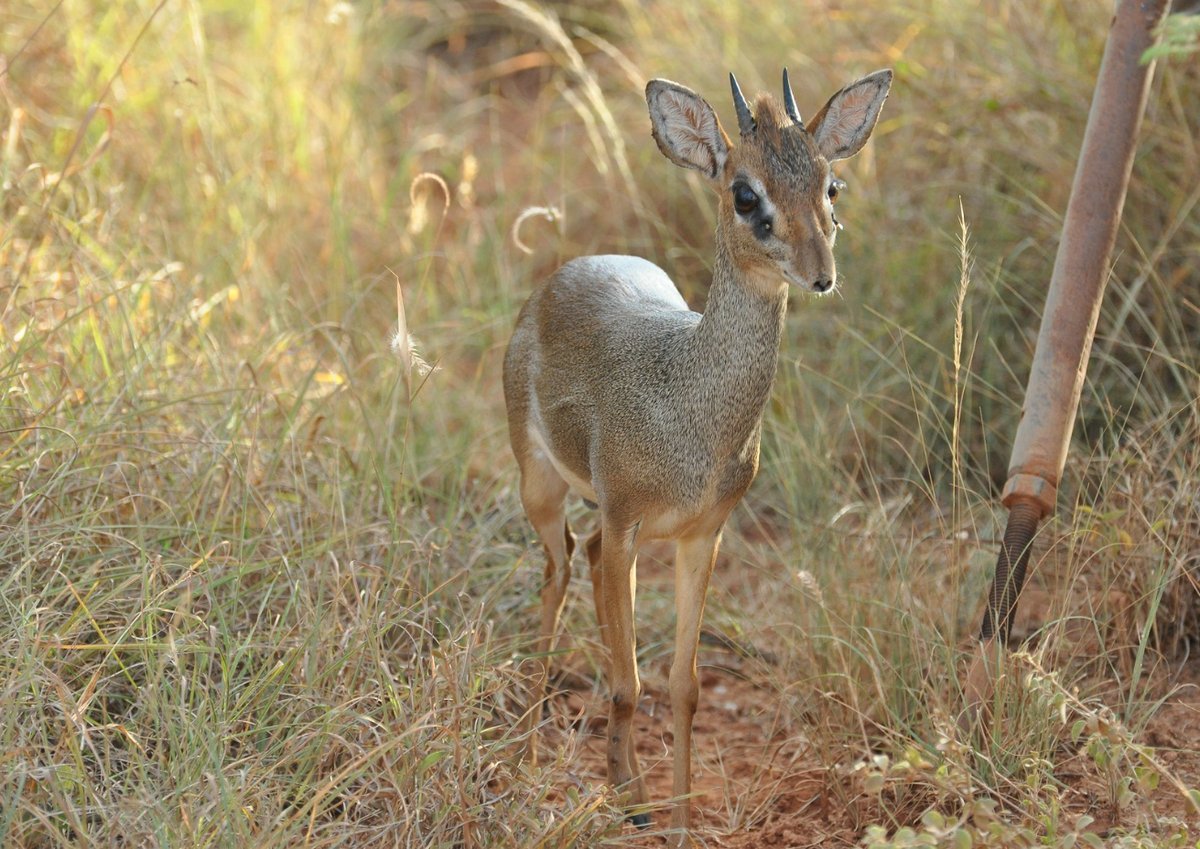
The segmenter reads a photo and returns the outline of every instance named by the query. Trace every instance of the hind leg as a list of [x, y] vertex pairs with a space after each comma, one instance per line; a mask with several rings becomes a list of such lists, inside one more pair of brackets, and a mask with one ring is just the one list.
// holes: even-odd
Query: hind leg
[[588, 538], [585, 543], [585, 548], [593, 590], [593, 596], [598, 628], [600, 632], [601, 645], [607, 645], [605, 633], [605, 626], [603, 604], [603, 575], [601, 567], [601, 529], [597, 528]]
[[532, 456], [522, 467], [521, 498], [526, 514], [542, 542], [546, 555], [541, 596], [540, 630], [536, 646], [536, 665], [523, 725], [526, 736], [526, 757], [531, 764], [537, 764], [536, 731], [545, 697], [551, 657], [557, 645], [559, 623], [570, 578], [570, 559], [575, 546], [575, 540], [566, 519], [564, 502], [569, 488], [549, 462]]

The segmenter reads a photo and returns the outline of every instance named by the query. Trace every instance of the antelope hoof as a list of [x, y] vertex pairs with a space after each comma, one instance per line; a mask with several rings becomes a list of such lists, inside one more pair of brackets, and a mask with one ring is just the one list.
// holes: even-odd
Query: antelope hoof
[[649, 814], [645, 812], [635, 813], [628, 816], [629, 821], [635, 826], [640, 829], [645, 829], [651, 827], [651, 818]]

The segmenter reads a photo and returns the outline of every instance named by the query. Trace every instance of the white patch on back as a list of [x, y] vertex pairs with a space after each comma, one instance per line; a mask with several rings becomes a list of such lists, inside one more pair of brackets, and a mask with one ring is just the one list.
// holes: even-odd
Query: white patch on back
[[579, 262], [578, 272], [588, 279], [602, 278], [610, 289], [624, 291], [628, 305], [632, 306], [641, 301], [651, 300], [665, 308], [673, 310], [688, 310], [688, 305], [671, 279], [661, 268], [645, 259], [624, 255], [602, 255], [585, 257], [586, 262]]

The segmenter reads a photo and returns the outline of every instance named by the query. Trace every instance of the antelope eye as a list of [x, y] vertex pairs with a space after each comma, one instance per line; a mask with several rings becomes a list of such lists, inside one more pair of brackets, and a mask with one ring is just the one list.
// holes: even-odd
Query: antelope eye
[[759, 205], [760, 200], [758, 195], [747, 185], [743, 183], [738, 183], [733, 188], [733, 194], [734, 206], [737, 213], [744, 215], [748, 214], [755, 210]]
[[829, 199], [832, 203], [836, 201], [841, 191], [846, 187], [846, 183], [840, 179], [834, 178], [830, 184], [827, 192]]

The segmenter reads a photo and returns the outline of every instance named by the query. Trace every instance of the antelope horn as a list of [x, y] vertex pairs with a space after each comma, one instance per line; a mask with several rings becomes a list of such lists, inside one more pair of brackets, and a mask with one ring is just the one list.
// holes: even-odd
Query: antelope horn
[[797, 125], [803, 130], [804, 124], [799, 113], [792, 90], [789, 77], [788, 71], [785, 67], [783, 70], [783, 89], [785, 110], [787, 114], [793, 121]]
[[730, 83], [737, 116], [740, 135], [745, 136], [752, 134], [756, 128], [756, 123], [733, 73], [730, 72]]

